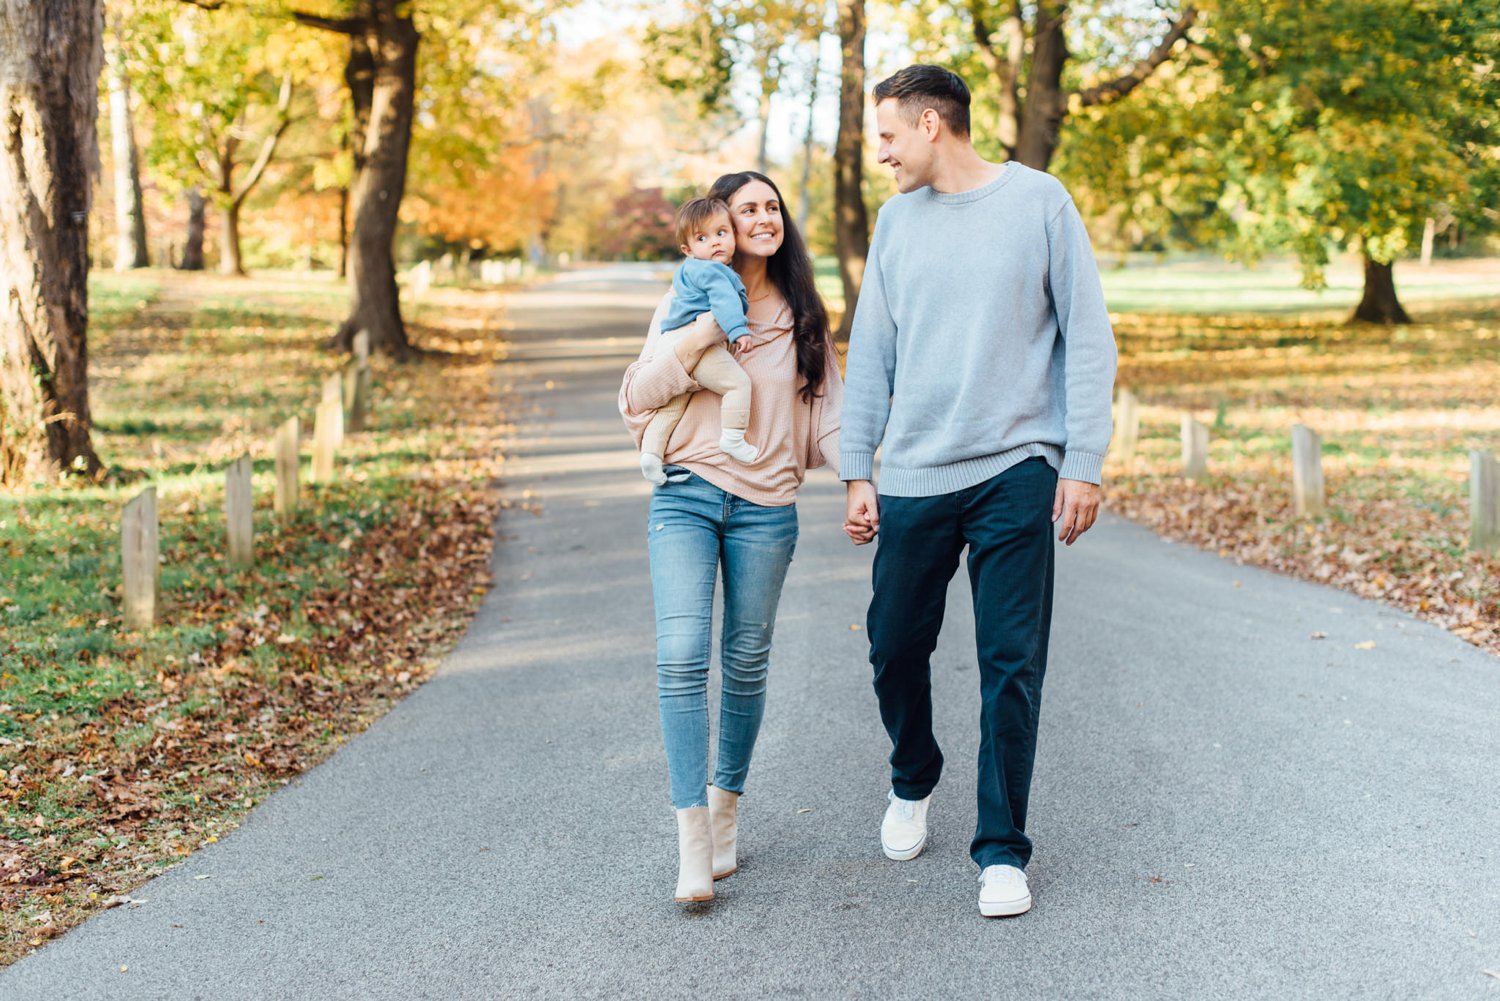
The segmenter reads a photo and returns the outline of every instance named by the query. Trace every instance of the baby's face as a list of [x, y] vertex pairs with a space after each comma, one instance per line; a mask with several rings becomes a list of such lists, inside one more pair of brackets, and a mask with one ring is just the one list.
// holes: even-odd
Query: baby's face
[[692, 235], [688, 244], [680, 248], [685, 255], [701, 260], [715, 260], [727, 265], [731, 262], [735, 249], [735, 237], [732, 223], [728, 213], [719, 212], [708, 221]]

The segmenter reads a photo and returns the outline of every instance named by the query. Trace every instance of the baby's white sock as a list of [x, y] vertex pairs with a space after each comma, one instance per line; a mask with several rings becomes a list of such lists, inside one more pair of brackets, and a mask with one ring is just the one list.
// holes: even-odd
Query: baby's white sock
[[736, 460], [745, 464], [753, 463], [758, 457], [759, 453], [757, 448], [744, 440], [744, 430], [738, 429], [723, 429], [719, 443], [721, 450]]
[[640, 456], [640, 468], [645, 479], [657, 486], [663, 485], [668, 481], [664, 472], [662, 457], [643, 452]]

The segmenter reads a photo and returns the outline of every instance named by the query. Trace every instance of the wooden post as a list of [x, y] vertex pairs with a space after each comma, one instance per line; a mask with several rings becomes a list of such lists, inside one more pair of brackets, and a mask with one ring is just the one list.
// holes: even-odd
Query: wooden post
[[1302, 424], [1295, 424], [1292, 429], [1293, 486], [1295, 512], [1298, 517], [1317, 517], [1326, 514], [1326, 498], [1321, 459], [1321, 436]]
[[1471, 532], [1470, 547], [1472, 551], [1500, 555], [1500, 465], [1493, 454], [1472, 449], [1469, 454], [1471, 467], [1470, 488], [1470, 510]]
[[343, 370], [344, 397], [346, 408], [345, 417], [348, 431], [353, 432], [363, 430], [366, 418], [368, 386], [369, 385], [368, 368], [361, 368], [356, 360], [350, 360]]
[[1120, 459], [1129, 460], [1134, 457], [1138, 445], [1139, 433], [1139, 413], [1136, 399], [1130, 389], [1120, 388], [1117, 395], [1116, 434], [1118, 445], [1116, 450]]
[[342, 407], [339, 401], [325, 399], [317, 408], [315, 417], [313, 465], [310, 480], [314, 482], [333, 482], [335, 470], [335, 458], [338, 446], [335, 434], [342, 438]]
[[229, 559], [232, 564], [244, 566], [253, 563], [253, 511], [252, 466], [249, 455], [243, 455], [228, 466], [226, 473], [225, 506]]
[[290, 417], [278, 430], [275, 439], [275, 470], [276, 474], [275, 509], [277, 515], [283, 519], [289, 518], [299, 504], [300, 438], [300, 418]]
[[358, 367], [355, 390], [355, 398], [358, 404], [358, 425], [353, 430], [362, 430], [366, 423], [372, 404], [372, 391], [373, 383], [369, 347], [369, 336], [367, 332], [361, 331], [355, 334], [353, 340], [353, 355]]
[[[321, 433], [323, 406], [328, 406], [330, 414], [337, 415], [328, 419], [327, 433], [332, 441], [332, 448], [336, 450], [342, 447], [344, 434], [344, 420], [345, 408], [351, 395], [346, 388], [346, 380], [341, 372], [334, 372], [324, 380], [321, 399], [322, 403], [317, 412], [319, 421], [315, 426], [315, 441]], [[313, 479], [318, 479], [315, 471]]]
[[148, 487], [126, 505], [122, 521], [123, 609], [126, 627], [143, 628], [154, 625], [158, 602], [159, 532], [156, 491], [154, 487]]
[[1209, 440], [1209, 429], [1190, 415], [1183, 415], [1181, 432], [1182, 446], [1183, 475], [1187, 478], [1200, 480], [1208, 477], [1207, 459]]

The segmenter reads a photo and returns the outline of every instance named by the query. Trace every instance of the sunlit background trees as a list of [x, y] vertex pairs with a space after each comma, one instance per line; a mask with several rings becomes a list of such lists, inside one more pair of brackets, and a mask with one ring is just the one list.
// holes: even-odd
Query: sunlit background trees
[[[74, 98], [66, 119], [11, 119], [9, 143], [36, 142], [57, 159], [42, 177], [16, 159], [0, 171], [0, 193], [14, 204], [52, 199], [43, 215], [86, 210], [88, 267], [327, 271], [349, 283], [349, 312], [330, 344], [346, 348], [355, 330], [368, 330], [376, 348], [398, 357], [407, 350], [397, 273], [420, 259], [446, 262], [455, 276], [481, 260], [504, 257], [550, 267], [566, 261], [670, 256], [672, 207], [723, 171], [751, 167], [773, 174], [824, 266], [828, 292], [854, 303], [872, 216], [893, 188], [873, 159], [867, 91], [877, 79], [914, 60], [949, 64], [972, 83], [976, 143], [983, 153], [1058, 173], [1076, 195], [1104, 260], [1122, 264], [1138, 253], [1192, 252], [1250, 261], [1294, 254], [1309, 287], [1319, 284], [1332, 254], [1358, 254], [1367, 285], [1358, 318], [1400, 324], [1399, 259], [1483, 252], [1497, 225], [1500, 18], [1493, 5], [1453, 0], [1080, 0], [655, 0], [195, 0], [74, 0], [80, 17], [43, 26], [6, 12], [5, 37], [33, 40], [6, 54], [0, 89], [29, 101], [69, 86], [56, 72], [35, 74], [47, 37], [98, 63], [97, 100]], [[3, 326], [7, 368], [0, 445], [10, 468], [23, 452], [93, 468], [69, 414], [86, 413], [84, 261], [65, 266], [67, 234], [7, 209], [1, 246], [12, 285], [52, 291], [15, 295]], [[72, 296], [78, 308], [60, 313], [35, 306]]]

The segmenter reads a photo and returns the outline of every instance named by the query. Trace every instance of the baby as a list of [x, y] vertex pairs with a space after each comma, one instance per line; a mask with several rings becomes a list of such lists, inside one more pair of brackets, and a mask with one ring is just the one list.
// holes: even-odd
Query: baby
[[[665, 339], [658, 349], [669, 349], [675, 338], [665, 338], [669, 332], [680, 330], [704, 312], [711, 312], [730, 343], [749, 333], [746, 317], [748, 298], [744, 283], [729, 265], [735, 250], [735, 235], [728, 205], [720, 199], [695, 198], [682, 205], [677, 218], [677, 237], [686, 258], [673, 277], [674, 299], [661, 327]], [[720, 449], [739, 462], [752, 463], [758, 458], [758, 449], [744, 440], [751, 403], [751, 380], [722, 343], [704, 351], [691, 376], [701, 386], [721, 396], [721, 424]], [[664, 485], [663, 457], [668, 440], [681, 418], [691, 394], [681, 394], [657, 410], [644, 433], [640, 463], [643, 476], [655, 485]]]

